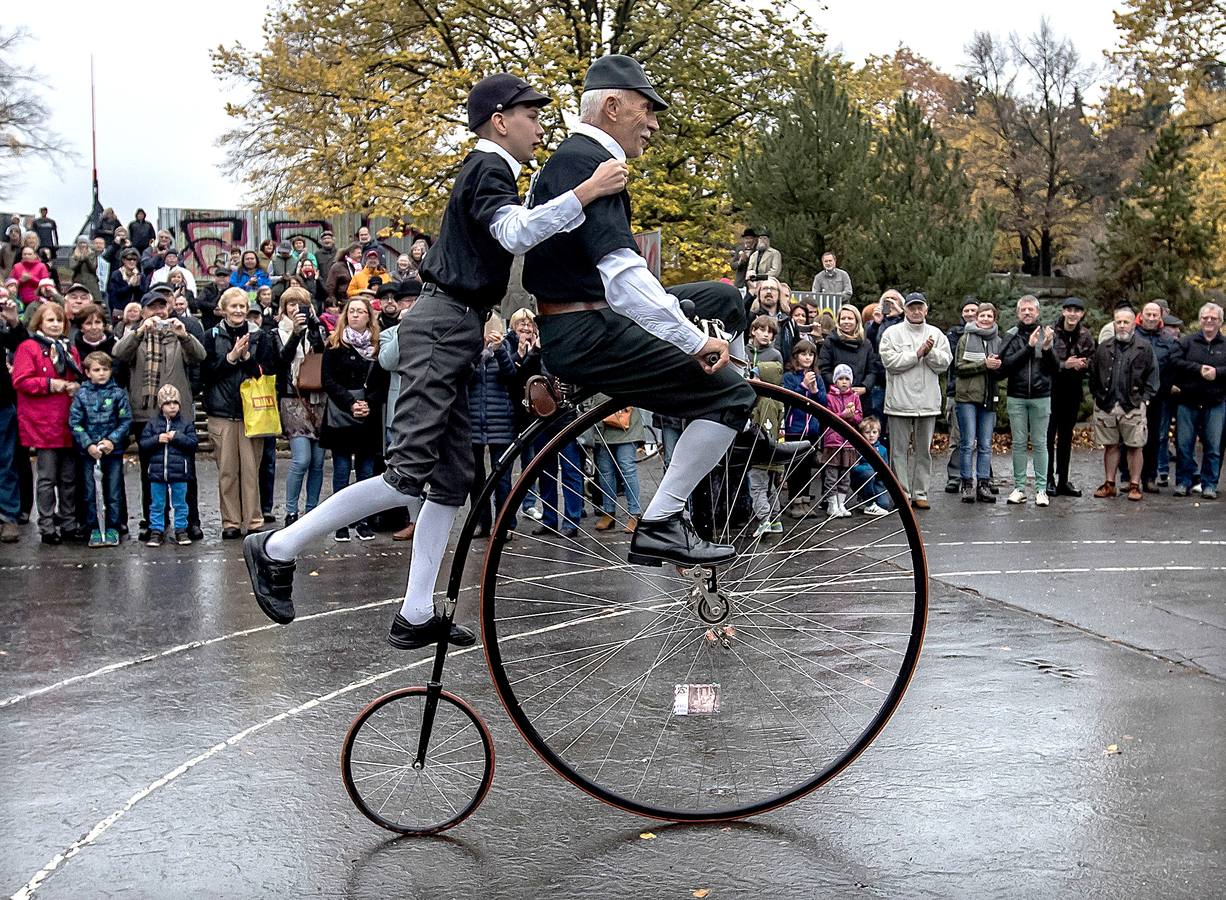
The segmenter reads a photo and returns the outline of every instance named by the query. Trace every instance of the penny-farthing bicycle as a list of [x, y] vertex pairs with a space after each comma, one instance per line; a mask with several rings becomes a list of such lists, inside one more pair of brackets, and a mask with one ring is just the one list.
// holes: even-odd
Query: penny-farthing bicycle
[[[738, 548], [735, 560], [712, 570], [687, 571], [628, 563], [629, 535], [559, 522], [560, 491], [534, 534], [531, 521], [509, 542], [508, 524], [537, 480], [570, 466], [561, 450], [619, 408], [616, 399], [585, 409], [580, 394], [564, 395], [556, 411], [526, 429], [489, 477], [480, 500], [487, 503], [497, 480], [530, 444], [548, 441], [526, 467], [500, 511], [485, 552], [481, 586], [482, 639], [493, 682], [508, 714], [530, 746], [563, 778], [600, 800], [632, 813], [671, 821], [716, 822], [758, 815], [804, 796], [840, 773], [874, 740], [897, 707], [917, 663], [927, 614], [927, 568], [915, 516], [892, 472], [855, 429], [817, 404], [777, 387], [753, 381], [760, 400], [798, 408], [850, 443], [863, 467], [847, 493], [844, 516], [826, 502], [840, 488], [819, 453], [782, 471], [757, 470], [753, 477], [778, 485], [782, 498], [766, 515], [783, 526], [782, 534], [761, 533], [750, 502], [746, 454], [735, 447], [690, 500], [691, 516], [699, 531]], [[377, 825], [404, 834], [432, 834], [459, 824], [479, 806], [493, 781], [494, 749], [488, 729], [468, 703], [441, 688], [447, 645], [439, 645], [428, 685], [392, 691], [369, 704], [350, 726], [341, 755], [343, 782], [357, 807]], [[471, 513], [462, 528], [443, 608], [451, 621], [477, 521]], [[638, 465], [640, 504], [645, 510], [664, 472], [661, 458]], [[630, 517], [624, 498], [614, 498], [621, 519]], [[782, 491], [791, 476], [791, 497]]]

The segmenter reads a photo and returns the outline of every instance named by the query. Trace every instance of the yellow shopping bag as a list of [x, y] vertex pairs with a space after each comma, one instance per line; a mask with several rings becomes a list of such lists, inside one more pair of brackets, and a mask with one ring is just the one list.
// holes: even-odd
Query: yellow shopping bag
[[240, 387], [245, 435], [250, 438], [279, 436], [282, 431], [278, 407], [275, 380], [274, 375], [263, 375], [242, 381]]

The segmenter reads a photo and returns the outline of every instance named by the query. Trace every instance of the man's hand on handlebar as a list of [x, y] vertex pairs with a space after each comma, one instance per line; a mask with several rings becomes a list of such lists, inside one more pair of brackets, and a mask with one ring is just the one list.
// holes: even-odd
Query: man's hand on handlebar
[[730, 361], [729, 348], [728, 342], [714, 337], [709, 337], [701, 348], [695, 355], [698, 361], [706, 373], [713, 374], [728, 365]]

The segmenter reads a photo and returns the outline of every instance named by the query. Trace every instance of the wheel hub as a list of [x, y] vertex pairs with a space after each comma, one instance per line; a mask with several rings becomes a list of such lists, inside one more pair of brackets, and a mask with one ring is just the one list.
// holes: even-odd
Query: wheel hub
[[691, 569], [679, 569], [682, 575], [693, 580], [694, 585], [690, 593], [690, 602], [698, 618], [706, 624], [716, 626], [725, 622], [732, 616], [733, 608], [729, 598], [719, 591], [716, 569], [712, 568], [695, 567]]

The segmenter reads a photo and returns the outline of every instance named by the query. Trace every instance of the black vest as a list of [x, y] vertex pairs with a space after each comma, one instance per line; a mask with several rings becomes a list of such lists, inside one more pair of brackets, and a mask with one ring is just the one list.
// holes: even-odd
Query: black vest
[[[578, 228], [553, 236], [528, 252], [525, 257], [523, 280], [526, 289], [544, 302], [582, 302], [605, 299], [604, 287], [597, 268], [598, 261], [614, 250], [627, 249], [638, 252], [631, 228], [631, 203], [629, 193], [623, 190], [620, 194], [599, 198], [584, 208], [585, 220]], [[573, 189], [589, 177], [602, 162], [611, 158], [609, 152], [595, 140], [585, 135], [574, 134], [566, 138], [540, 171], [532, 190], [532, 205], [543, 204]]]
[[520, 205], [517, 187], [506, 161], [497, 154], [473, 151], [463, 161], [445, 210], [438, 240], [426, 255], [420, 269], [423, 282], [433, 283], [462, 302], [481, 307], [497, 307], [507, 290], [513, 258], [491, 234], [489, 228], [496, 212], [507, 205]]

